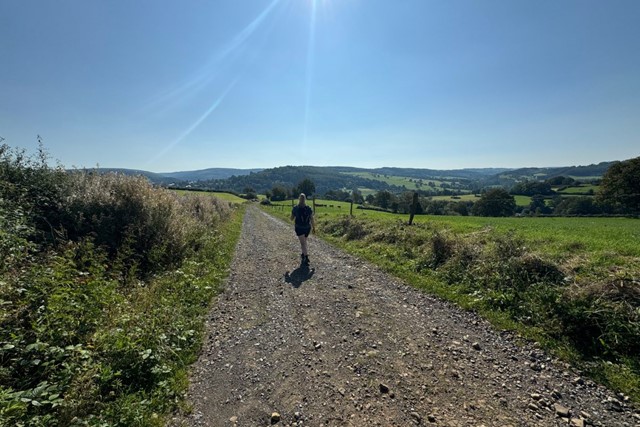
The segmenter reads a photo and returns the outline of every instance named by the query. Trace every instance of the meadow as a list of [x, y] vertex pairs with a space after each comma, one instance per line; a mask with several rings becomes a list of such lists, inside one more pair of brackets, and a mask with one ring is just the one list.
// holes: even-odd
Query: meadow
[[[640, 402], [640, 250], [640, 224], [636, 218], [602, 218], [518, 217], [500, 218], [416, 215], [413, 226], [407, 226], [408, 215], [355, 209], [353, 218], [349, 216], [349, 204], [316, 199], [316, 214], [319, 236], [375, 264], [419, 288], [482, 314], [499, 328], [513, 330], [525, 338], [537, 341], [550, 351], [576, 365], [596, 379], [631, 396], [636, 402]], [[264, 209], [283, 218], [288, 218], [292, 204], [288, 202]]]
[[[430, 198], [433, 200], [456, 201], [477, 201], [479, 198], [479, 196], [472, 194], [464, 194], [457, 196], [434, 196]], [[522, 207], [526, 207], [530, 205], [531, 201], [531, 197], [527, 196], [519, 195], [513, 195], [517, 206]]]
[[593, 194], [597, 193], [600, 187], [601, 186], [587, 184], [583, 184], [579, 186], [572, 186], [560, 189], [555, 189], [559, 194], [566, 195], [571, 195], [576, 194], [580, 195]]
[[241, 204], [246, 202], [247, 200], [240, 197], [234, 194], [225, 192], [202, 191], [184, 190], [182, 189], [170, 190], [181, 195], [195, 195], [200, 194], [209, 197], [214, 197], [220, 200], [225, 201], [232, 203]]
[[[436, 191], [443, 191], [442, 184], [453, 184], [455, 181], [450, 182], [436, 179], [426, 179], [414, 178], [392, 175], [387, 175], [368, 172], [343, 172], [344, 174], [356, 176], [363, 178], [380, 181], [398, 187], [404, 187], [408, 190], [429, 189]], [[428, 183], [434, 183], [433, 187], [429, 186]]]

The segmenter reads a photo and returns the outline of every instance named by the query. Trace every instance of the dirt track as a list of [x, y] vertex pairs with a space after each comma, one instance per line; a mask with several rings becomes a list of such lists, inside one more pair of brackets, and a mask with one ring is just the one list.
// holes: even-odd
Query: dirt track
[[[519, 345], [509, 334], [495, 330], [475, 315], [418, 292], [367, 263], [357, 259], [317, 239], [310, 240], [310, 269], [299, 268], [299, 245], [291, 227], [250, 206], [244, 221], [243, 231], [226, 288], [214, 306], [209, 319], [209, 337], [194, 368], [189, 398], [194, 407], [193, 413], [181, 423], [192, 426], [310, 426], [558, 426], [563, 425], [640, 426], [640, 413], [627, 406], [623, 398], [597, 385], [544, 354], [533, 345]], [[280, 414], [280, 420], [272, 419], [273, 412]]]

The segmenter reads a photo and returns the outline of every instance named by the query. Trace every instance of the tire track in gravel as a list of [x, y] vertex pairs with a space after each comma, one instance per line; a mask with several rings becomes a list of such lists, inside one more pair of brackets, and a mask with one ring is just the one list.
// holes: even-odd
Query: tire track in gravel
[[[214, 305], [208, 320], [208, 339], [193, 370], [189, 399], [194, 411], [186, 418], [173, 423], [194, 426], [271, 426], [273, 411], [280, 414], [279, 426], [558, 426], [563, 425], [640, 426], [640, 414], [618, 396], [588, 380], [530, 344], [518, 344], [510, 334], [493, 330], [487, 322], [468, 312], [417, 291], [366, 262], [349, 255], [316, 238], [310, 239], [310, 269], [299, 269], [299, 244], [291, 227], [252, 206], [247, 211], [227, 286]], [[558, 416], [567, 408], [570, 417]]]

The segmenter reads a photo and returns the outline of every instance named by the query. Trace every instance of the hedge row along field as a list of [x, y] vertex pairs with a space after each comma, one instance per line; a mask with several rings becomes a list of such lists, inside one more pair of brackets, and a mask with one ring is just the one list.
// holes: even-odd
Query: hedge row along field
[[[338, 208], [335, 202], [322, 202], [323, 206], [316, 209], [320, 236], [351, 252], [367, 259], [418, 287], [484, 315], [498, 327], [517, 331], [526, 338], [536, 340], [558, 355], [574, 363], [598, 380], [640, 402], [640, 224], [637, 219], [615, 218], [488, 218], [453, 216], [417, 216], [413, 226], [406, 225], [408, 217], [372, 211], [354, 211], [355, 217], [350, 217], [348, 203]], [[286, 207], [272, 206], [263, 209], [284, 218], [288, 217], [291, 208], [290, 201]]]
[[67, 173], [61, 168], [48, 167], [44, 153], [32, 158], [3, 144], [0, 148], [0, 425], [33, 426], [72, 426], [165, 425], [165, 415], [180, 406], [187, 384], [187, 366], [194, 361], [202, 339], [204, 318], [211, 300], [225, 276], [241, 226], [242, 208], [212, 197], [178, 194], [152, 187], [146, 179], [78, 172]]

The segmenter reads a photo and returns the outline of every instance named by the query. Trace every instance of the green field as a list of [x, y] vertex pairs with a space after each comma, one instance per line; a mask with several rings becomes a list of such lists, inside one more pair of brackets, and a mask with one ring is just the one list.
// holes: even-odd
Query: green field
[[581, 194], [585, 194], [591, 191], [596, 194], [600, 187], [594, 185], [586, 184], [578, 187], [568, 187], [562, 190], [555, 190], [560, 194], [564, 195]]
[[[640, 257], [640, 224], [637, 219], [621, 218], [612, 218], [518, 217], [497, 218], [468, 216], [448, 216], [416, 215], [413, 222], [432, 224], [459, 233], [493, 232], [517, 234], [536, 245], [540, 251], [554, 256], [570, 255], [567, 251], [574, 251], [579, 248], [592, 254], [599, 254], [598, 258], [614, 259], [616, 255]], [[349, 214], [351, 203], [317, 199], [316, 219], [334, 219]], [[381, 220], [391, 223], [408, 220], [408, 215], [396, 214], [371, 210], [357, 209], [354, 203], [353, 215], [357, 218]], [[290, 201], [276, 202], [266, 209], [287, 218], [292, 205]]]
[[[401, 187], [405, 186], [407, 190], [428, 189], [441, 190], [441, 185], [447, 181], [432, 179], [423, 179], [389, 175], [377, 174], [369, 172], [345, 172], [345, 174], [378, 181], [384, 182], [390, 185]], [[422, 180], [422, 185], [418, 187], [417, 182]], [[428, 185], [429, 182], [433, 182], [435, 186], [433, 187]]]
[[[350, 213], [350, 203], [323, 199], [316, 199], [316, 206], [315, 213], [317, 218], [334, 217]], [[353, 215], [357, 217], [390, 218], [395, 218], [399, 217], [398, 215], [386, 212], [358, 209], [356, 203], [353, 206]], [[266, 208], [272, 210], [275, 212], [286, 212], [285, 218], [289, 214], [292, 206], [292, 200], [287, 201], [279, 202], [273, 202], [270, 208]]]
[[453, 196], [449, 196], [445, 195], [439, 196], [432, 196], [431, 198], [432, 200], [436, 200], [453, 201], [453, 202], [460, 201], [477, 201], [480, 197], [474, 194], [463, 194], [465, 195]]
[[[464, 194], [466, 195], [454, 196], [433, 196], [432, 199], [434, 200], [457, 201], [477, 201], [480, 197], [473, 194]], [[531, 197], [519, 195], [514, 196], [517, 206], [525, 207], [530, 205], [531, 201]]]
[[247, 202], [247, 200], [230, 193], [220, 192], [195, 191], [186, 190], [172, 190], [179, 194], [200, 194], [215, 197], [222, 200], [234, 203], [243, 203]]

